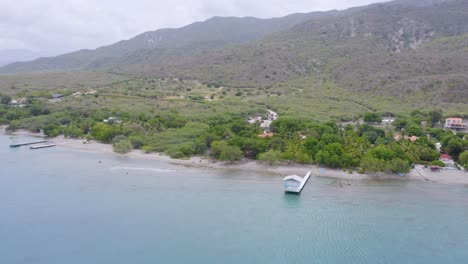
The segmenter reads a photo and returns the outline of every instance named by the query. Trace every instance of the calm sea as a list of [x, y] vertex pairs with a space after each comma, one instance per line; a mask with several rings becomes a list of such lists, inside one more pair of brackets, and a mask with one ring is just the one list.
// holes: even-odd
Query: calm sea
[[[43, 264], [124, 263], [360, 263], [438, 263], [468, 263], [468, 187], [439, 185], [421, 182], [381, 182], [372, 181], [350, 182], [321, 178], [312, 178], [300, 196], [284, 195], [280, 175], [185, 167], [157, 161], [137, 160], [111, 155], [101, 155], [55, 148], [31, 151], [26, 147], [11, 149], [7, 146], [14, 140], [7, 136], [0, 136], [0, 263], [10, 264], [25, 263]], [[26, 137], [15, 141], [28, 141]]]

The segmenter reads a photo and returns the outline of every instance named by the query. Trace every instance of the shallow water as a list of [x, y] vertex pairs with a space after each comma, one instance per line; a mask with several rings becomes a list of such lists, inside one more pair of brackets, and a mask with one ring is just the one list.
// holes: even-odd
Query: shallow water
[[[440, 263], [468, 263], [468, 188], [464, 186], [449, 186], [421, 182], [365, 181], [351, 182], [312, 177], [300, 196], [284, 195], [280, 175], [185, 167], [158, 161], [140, 160], [54, 148], [30, 151], [27, 147], [10, 149], [11, 138], [0, 135], [0, 263], [189, 263]], [[15, 140], [26, 141], [26, 137]]]

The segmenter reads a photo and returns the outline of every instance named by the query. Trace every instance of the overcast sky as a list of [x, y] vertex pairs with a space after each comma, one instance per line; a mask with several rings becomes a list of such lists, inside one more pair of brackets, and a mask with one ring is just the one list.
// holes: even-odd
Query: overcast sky
[[79, 49], [86, 48], [90, 49], [132, 37], [143, 32], [168, 27], [179, 27], [197, 21], [205, 20], [213, 16], [253, 16], [263, 18], [277, 17], [297, 12], [308, 12], [321, 10], [342, 9], [377, 2], [382, 2], [386, 0], [134, 0], [130, 1], [126, 0], [0, 0], [0, 50], [11, 49], [25, 49], [35, 51], [45, 55], [54, 55]]

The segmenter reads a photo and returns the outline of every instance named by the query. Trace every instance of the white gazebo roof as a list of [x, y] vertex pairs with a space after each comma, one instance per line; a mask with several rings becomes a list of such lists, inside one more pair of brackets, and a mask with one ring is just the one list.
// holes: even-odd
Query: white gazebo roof
[[294, 180], [300, 182], [302, 182], [303, 178], [299, 176], [295, 175], [290, 175], [292, 176], [288, 176], [283, 179], [283, 181]]

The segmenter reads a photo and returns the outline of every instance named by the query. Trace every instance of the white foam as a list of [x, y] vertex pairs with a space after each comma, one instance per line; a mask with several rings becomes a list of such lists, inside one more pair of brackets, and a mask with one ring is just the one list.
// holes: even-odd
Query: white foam
[[160, 173], [176, 172], [176, 170], [166, 169], [153, 168], [143, 167], [129, 167], [119, 166], [116, 166], [111, 168], [111, 169], [116, 170], [129, 170], [146, 171], [150, 171]]

